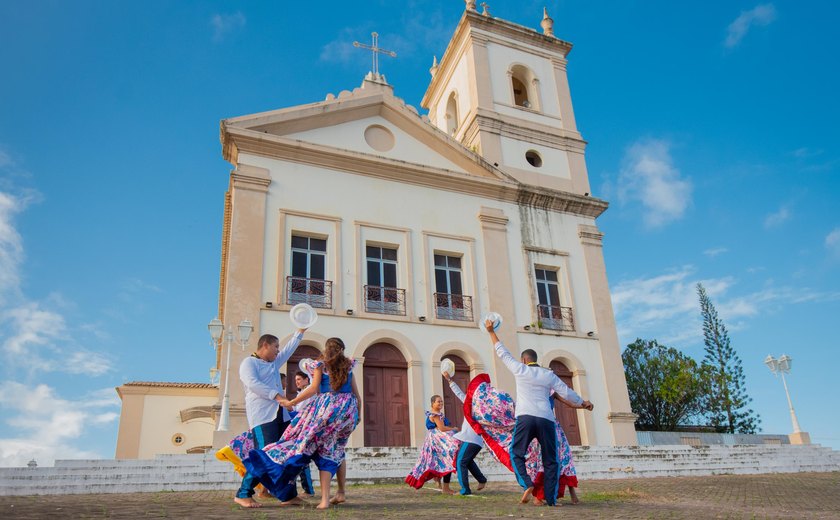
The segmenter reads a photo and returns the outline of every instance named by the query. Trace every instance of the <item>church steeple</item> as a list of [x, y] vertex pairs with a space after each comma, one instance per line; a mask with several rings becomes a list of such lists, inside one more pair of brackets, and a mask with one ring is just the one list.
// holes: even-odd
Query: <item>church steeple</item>
[[474, 2], [467, 1], [465, 10], [452, 38], [433, 75], [421, 105], [428, 109], [431, 122], [492, 163], [522, 182], [582, 194], [590, 192], [584, 157], [585, 143], [577, 130], [566, 73], [567, 57], [572, 48], [571, 44], [555, 37], [553, 20], [544, 7], [540, 24], [542, 32], [477, 12]]

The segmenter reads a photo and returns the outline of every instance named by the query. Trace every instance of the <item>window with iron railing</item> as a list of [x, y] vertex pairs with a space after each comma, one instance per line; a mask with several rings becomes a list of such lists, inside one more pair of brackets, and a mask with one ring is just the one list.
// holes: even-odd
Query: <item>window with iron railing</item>
[[397, 288], [364, 285], [365, 297], [365, 311], [374, 313], [394, 315], [406, 315], [406, 311], [405, 290]]
[[436, 317], [440, 319], [467, 321], [473, 321], [473, 313], [472, 300], [471, 296], [446, 293], [434, 293]]
[[365, 294], [365, 311], [370, 312], [395, 315], [406, 315], [405, 298], [405, 290], [397, 288], [397, 249], [377, 246], [367, 245], [366, 249], [367, 277], [368, 285], [364, 286]]
[[535, 276], [539, 303], [538, 308], [539, 327], [544, 329], [564, 331], [573, 331], [574, 327], [572, 311], [571, 307], [564, 307], [560, 305], [560, 290], [557, 270], [535, 268]]
[[332, 288], [333, 282], [328, 280], [304, 278], [289, 276], [286, 280], [286, 286], [287, 304], [292, 305], [300, 303], [307, 303], [313, 307], [322, 308], [332, 308]]
[[327, 243], [326, 239], [294, 235], [291, 239], [291, 275], [286, 278], [286, 292], [288, 304], [306, 303], [319, 308], [332, 308], [332, 282], [325, 279]]
[[473, 320], [472, 297], [463, 295], [462, 274], [462, 261], [461, 257], [434, 254], [436, 292], [434, 296], [436, 317], [442, 319], [469, 321]]
[[566, 307], [546, 305], [538, 305], [539, 326], [544, 329], [562, 331], [574, 331], [573, 311], [571, 307]]

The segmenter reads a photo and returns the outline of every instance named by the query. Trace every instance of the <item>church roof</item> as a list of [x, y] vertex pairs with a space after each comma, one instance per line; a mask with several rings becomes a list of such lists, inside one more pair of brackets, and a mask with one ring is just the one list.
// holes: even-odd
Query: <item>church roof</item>
[[[400, 182], [439, 188], [557, 211], [597, 217], [607, 208], [607, 203], [592, 197], [522, 183], [432, 124], [413, 107], [394, 95], [391, 86], [374, 78], [366, 78], [361, 87], [329, 96], [325, 101], [221, 120], [220, 135], [224, 159], [237, 166], [239, 153], [244, 153], [287, 160]], [[334, 143], [320, 143], [300, 138], [316, 129], [334, 127], [371, 117], [380, 117], [449, 162], [451, 167], [431, 166], [428, 161], [417, 162], [403, 160], [374, 152], [361, 152], [342, 148]]]

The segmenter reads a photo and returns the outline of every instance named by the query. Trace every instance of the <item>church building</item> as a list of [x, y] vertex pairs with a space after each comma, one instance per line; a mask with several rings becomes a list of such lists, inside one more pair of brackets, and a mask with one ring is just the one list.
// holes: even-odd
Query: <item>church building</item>
[[363, 399], [361, 421], [350, 440], [350, 446], [418, 446], [424, 441], [424, 413], [433, 394], [443, 394], [446, 414], [458, 425], [463, 416], [460, 404], [441, 379], [440, 362], [445, 357], [455, 361], [455, 378], [462, 387], [475, 375], [486, 372], [497, 387], [516, 395], [513, 377], [496, 356], [479, 321], [490, 310], [504, 317], [499, 336], [514, 356], [528, 347], [538, 352], [540, 365], [553, 369], [569, 386], [596, 405], [592, 413], [557, 405], [556, 412], [572, 445], [633, 445], [637, 444], [608, 285], [597, 218], [609, 204], [592, 196], [584, 157], [586, 142], [577, 130], [566, 69], [572, 45], [554, 36], [552, 19], [544, 12], [540, 32], [479, 12], [469, 0], [442, 58], [431, 67], [431, 80], [421, 103], [428, 117], [394, 95], [394, 89], [376, 69], [365, 76], [359, 87], [328, 95], [323, 101], [222, 120], [220, 135], [223, 156], [233, 167], [225, 200], [218, 316], [230, 331], [247, 318], [255, 328], [246, 350], [233, 343], [228, 367], [225, 341], [217, 351], [216, 363], [221, 379], [210, 416], [218, 423], [226, 377], [230, 377], [230, 429], [213, 434], [215, 448], [247, 428], [238, 366], [255, 348], [260, 334], [273, 333], [284, 344], [294, 331], [288, 311], [302, 301], [315, 308], [319, 316], [286, 368], [289, 396], [295, 395], [293, 375], [301, 358], [318, 356], [329, 336], [341, 337], [357, 364], [354, 374]]

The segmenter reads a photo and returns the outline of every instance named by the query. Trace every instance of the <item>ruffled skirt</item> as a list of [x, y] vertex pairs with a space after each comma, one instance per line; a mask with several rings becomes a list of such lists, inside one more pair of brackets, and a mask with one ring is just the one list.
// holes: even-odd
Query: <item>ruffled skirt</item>
[[456, 471], [456, 460], [460, 443], [451, 432], [443, 432], [436, 428], [428, 430], [416, 464], [404, 481], [415, 489], [421, 488], [428, 480], [443, 477]]
[[250, 473], [258, 478], [260, 482], [275, 496], [282, 501], [286, 501], [297, 495], [295, 480], [300, 471], [313, 460], [320, 471], [329, 471], [333, 476], [345, 457], [345, 449], [350, 435], [359, 422], [358, 402], [352, 393], [320, 393], [298, 414], [277, 443], [269, 444], [262, 450], [252, 450], [243, 462]]

